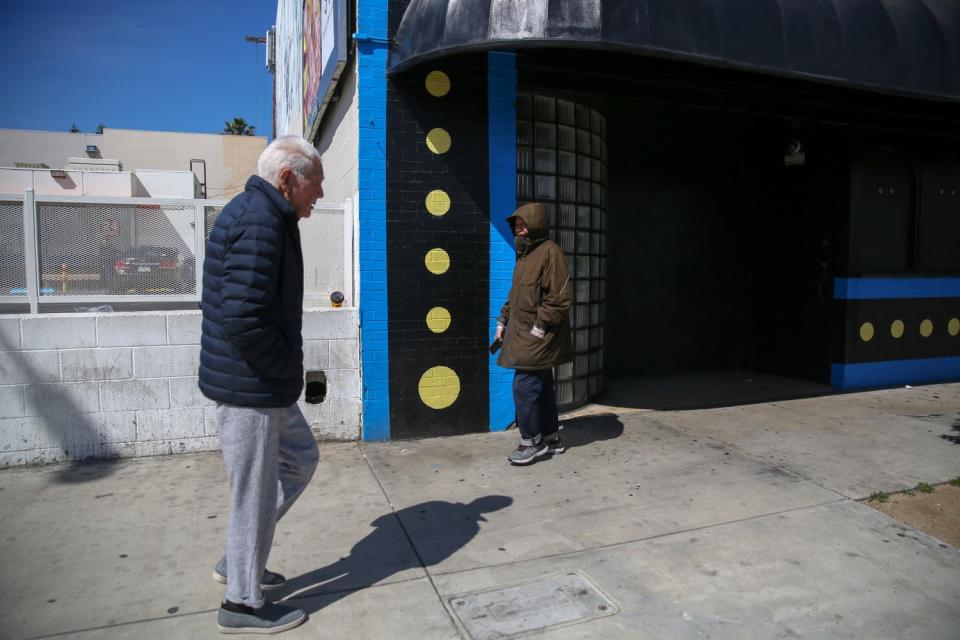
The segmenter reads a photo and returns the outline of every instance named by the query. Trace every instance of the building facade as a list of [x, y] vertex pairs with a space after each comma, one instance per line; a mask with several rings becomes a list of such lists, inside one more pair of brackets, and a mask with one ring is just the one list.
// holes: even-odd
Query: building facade
[[[607, 379], [718, 369], [749, 369], [826, 383], [840, 390], [960, 379], [960, 155], [960, 31], [960, 5], [938, 0], [800, 2], [561, 0], [364, 0], [320, 3], [280, 2], [277, 38], [291, 37], [280, 25], [283, 14], [330, 27], [337, 11], [346, 16], [346, 28], [329, 32], [347, 43], [345, 60], [333, 56], [340, 76], [321, 91], [318, 122], [302, 124], [356, 205], [364, 438], [379, 439], [503, 429], [513, 420], [509, 372], [496, 367], [487, 349], [515, 259], [504, 218], [520, 203], [544, 201], [551, 212], [552, 235], [565, 251], [575, 287], [574, 362], [556, 371], [558, 399], [571, 408], [603, 393]], [[277, 66], [309, 72], [295, 60], [277, 60]]]

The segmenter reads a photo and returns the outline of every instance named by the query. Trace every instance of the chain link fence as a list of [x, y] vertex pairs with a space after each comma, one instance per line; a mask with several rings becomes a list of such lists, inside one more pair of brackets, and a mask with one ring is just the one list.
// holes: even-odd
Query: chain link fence
[[[183, 308], [195, 308], [199, 300], [205, 247], [211, 228], [226, 203], [222, 201], [138, 198], [107, 198], [31, 197], [22, 197], [0, 195], [0, 303], [29, 304], [35, 313], [42, 304], [60, 303], [54, 310], [73, 310], [92, 306], [137, 303], [148, 305], [155, 302], [182, 303]], [[333, 291], [344, 291], [344, 284], [352, 281], [352, 264], [344, 262], [344, 247], [352, 237], [343, 205], [320, 203], [310, 218], [300, 223], [305, 267], [305, 305], [315, 306], [328, 300]], [[64, 308], [63, 304], [81, 304], [85, 307]]]
[[23, 204], [22, 200], [0, 200], [0, 295], [25, 300], [27, 295], [26, 282], [26, 261], [24, 249], [24, 229]]
[[41, 296], [112, 296], [135, 295], [196, 296], [196, 267], [195, 206], [183, 204], [121, 204], [61, 202], [36, 202]]
[[324, 306], [329, 304], [329, 295], [335, 291], [345, 292], [346, 283], [344, 276], [346, 270], [344, 264], [344, 207], [332, 207], [325, 204], [315, 208], [311, 216], [300, 222], [301, 240], [304, 256], [305, 306]]

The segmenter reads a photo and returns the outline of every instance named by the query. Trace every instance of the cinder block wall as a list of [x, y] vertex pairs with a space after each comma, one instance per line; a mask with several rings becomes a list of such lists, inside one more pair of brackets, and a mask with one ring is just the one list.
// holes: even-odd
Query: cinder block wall
[[[45, 314], [34, 316], [0, 315], [0, 468], [91, 457], [132, 457], [219, 449], [213, 403], [202, 395], [197, 386], [201, 314], [198, 310], [99, 314]], [[360, 381], [358, 357], [358, 317], [356, 309], [320, 309], [305, 311], [303, 333], [306, 370], [323, 370], [328, 378], [326, 399], [321, 404], [300, 404], [318, 440], [354, 440], [360, 438]]]

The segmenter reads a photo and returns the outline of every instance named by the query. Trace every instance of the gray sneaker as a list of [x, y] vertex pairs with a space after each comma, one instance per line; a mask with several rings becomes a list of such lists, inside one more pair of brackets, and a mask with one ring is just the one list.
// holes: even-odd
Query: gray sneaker
[[552, 439], [545, 439], [549, 454], [561, 454], [565, 452], [565, 447], [563, 442], [559, 436]]
[[[271, 591], [281, 588], [286, 584], [286, 580], [284, 576], [280, 574], [265, 570], [261, 579], [261, 591]], [[227, 584], [227, 577], [226, 560], [224, 556], [216, 565], [212, 575], [213, 579], [221, 584]]]
[[526, 465], [532, 463], [538, 458], [547, 454], [548, 450], [547, 445], [543, 442], [532, 446], [521, 444], [508, 456], [508, 462], [515, 465]]
[[270, 634], [279, 633], [293, 628], [303, 623], [307, 617], [306, 613], [300, 609], [291, 608], [267, 602], [261, 607], [257, 609], [252, 609], [250, 613], [244, 613], [228, 609], [225, 602], [221, 607], [218, 614], [218, 627], [221, 633], [230, 634], [250, 633], [263, 634]]

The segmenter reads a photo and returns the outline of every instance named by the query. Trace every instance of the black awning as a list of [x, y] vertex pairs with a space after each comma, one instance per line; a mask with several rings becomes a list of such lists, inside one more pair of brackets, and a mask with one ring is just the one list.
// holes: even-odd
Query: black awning
[[396, 72], [423, 61], [459, 52], [534, 47], [605, 48], [782, 76], [789, 76], [887, 92], [960, 101], [960, 0], [411, 0], [400, 23], [390, 55], [390, 72]]

